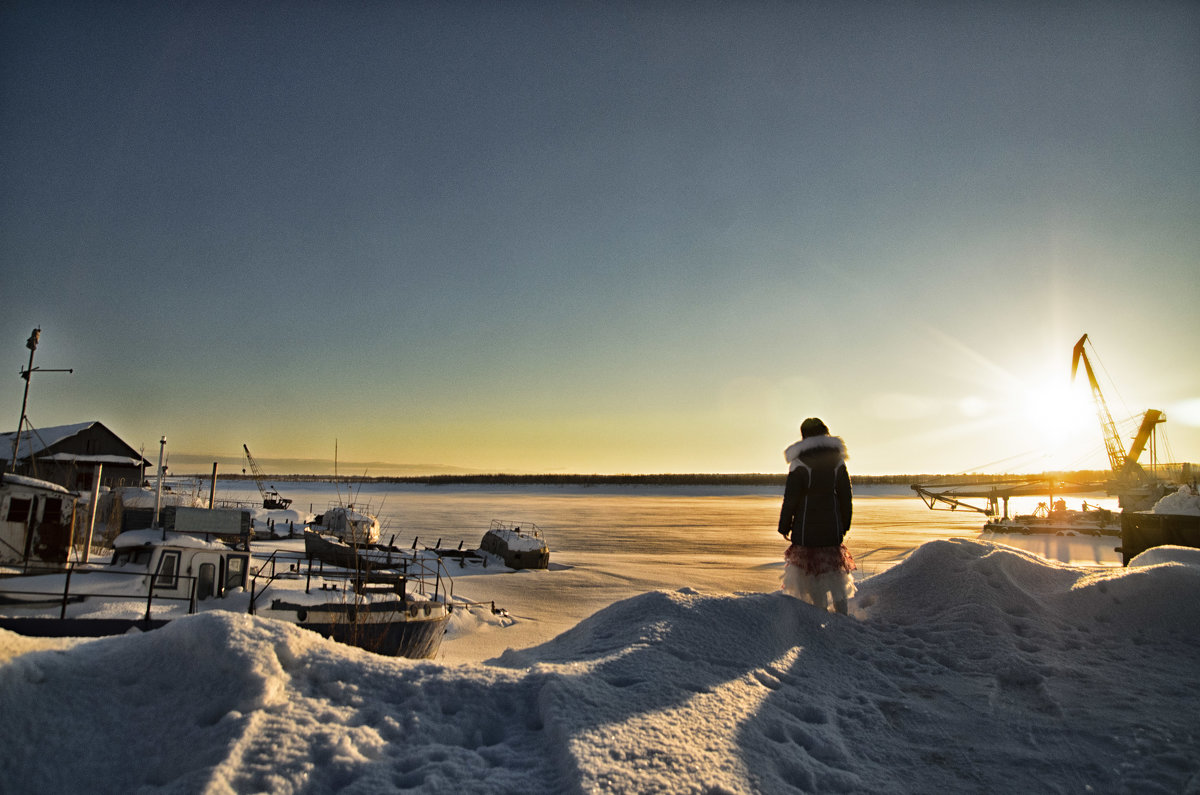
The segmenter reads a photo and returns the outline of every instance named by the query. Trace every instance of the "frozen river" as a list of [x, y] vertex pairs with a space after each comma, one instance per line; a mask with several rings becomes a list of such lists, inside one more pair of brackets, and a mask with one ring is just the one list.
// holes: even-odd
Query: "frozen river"
[[[369, 510], [382, 520], [383, 541], [409, 547], [416, 538], [422, 544], [475, 548], [493, 519], [537, 525], [551, 548], [550, 571], [456, 575], [455, 592], [460, 598], [494, 602], [518, 620], [513, 626], [475, 632], [459, 640], [451, 636], [443, 646], [442, 658], [449, 660], [485, 660], [506, 650], [543, 643], [613, 602], [653, 590], [693, 589], [705, 593], [765, 592], [778, 590], [785, 542], [776, 532], [782, 489], [770, 487], [595, 487], [368, 484], [350, 490], [327, 483], [276, 483], [297, 510], [317, 512], [341, 501]], [[859, 576], [871, 576], [899, 562], [920, 544], [940, 538], [978, 537], [985, 517], [973, 512], [931, 511], [904, 486], [861, 486], [856, 489], [853, 527], [846, 541], [860, 566]], [[1028, 537], [1014, 541], [1047, 557], [1084, 564], [1119, 564], [1120, 556], [1095, 544], [1074, 539]], [[258, 496], [253, 482], [219, 482], [217, 498], [248, 501]], [[1037, 502], [1013, 502], [1015, 511], [1030, 511]]]

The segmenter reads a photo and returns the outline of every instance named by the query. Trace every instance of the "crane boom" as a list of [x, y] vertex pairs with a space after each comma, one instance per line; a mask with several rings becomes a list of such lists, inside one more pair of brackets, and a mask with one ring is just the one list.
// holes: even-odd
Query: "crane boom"
[[1120, 474], [1125, 467], [1127, 458], [1124, 447], [1093, 370], [1084, 348], [1089, 336], [1085, 333], [1074, 346], [1072, 361], [1072, 381], [1076, 377], [1079, 361], [1083, 363], [1104, 435], [1106, 449], [1110, 466], [1114, 474]]
[[1124, 467], [1123, 474], [1127, 476], [1131, 476], [1141, 469], [1138, 461], [1153, 433], [1157, 424], [1165, 422], [1166, 418], [1161, 410], [1149, 409], [1145, 413], [1140, 427], [1132, 442]]
[[1083, 362], [1104, 434], [1106, 448], [1111, 468], [1118, 481], [1140, 481], [1146, 479], [1146, 473], [1138, 462], [1157, 425], [1166, 421], [1162, 411], [1151, 409], [1145, 412], [1140, 426], [1127, 454], [1105, 401], [1084, 347], [1088, 337], [1085, 333], [1075, 345], [1072, 362], [1072, 379], [1076, 377], [1079, 361]]
[[253, 477], [263, 499], [263, 507], [267, 509], [287, 509], [293, 500], [281, 497], [274, 486], [264, 486], [264, 477], [257, 463], [250, 452], [248, 446], [244, 443], [243, 448], [252, 473]]

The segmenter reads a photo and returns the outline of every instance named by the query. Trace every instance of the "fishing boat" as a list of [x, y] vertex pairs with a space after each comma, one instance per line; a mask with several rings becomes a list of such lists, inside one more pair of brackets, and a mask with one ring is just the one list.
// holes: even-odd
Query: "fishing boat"
[[159, 529], [147, 529], [123, 532], [116, 537], [111, 562], [107, 565], [68, 564], [62, 572], [16, 576], [0, 579], [0, 628], [30, 635], [91, 637], [123, 633], [131, 628], [154, 629], [181, 613], [194, 613], [202, 607], [209, 609], [225, 607], [224, 597], [245, 592], [251, 572], [251, 553], [238, 543]]
[[4, 472], [0, 477], [0, 565], [16, 567], [14, 571], [28, 571], [40, 569], [59, 569], [65, 564], [74, 541], [76, 496], [58, 484], [31, 477]]
[[549, 548], [538, 527], [531, 523], [522, 523], [493, 520], [481, 541], [480, 550], [501, 558], [506, 566], [513, 569], [547, 569], [549, 564]]
[[373, 544], [379, 541], [381, 533], [380, 523], [375, 516], [364, 511], [358, 510], [352, 505], [333, 505], [311, 523], [312, 530], [320, 534], [334, 537], [347, 543], [359, 545]]
[[418, 553], [394, 560], [387, 570], [323, 564], [309, 557], [276, 548], [262, 554], [249, 551], [239, 523], [231, 532], [196, 535], [155, 528], [122, 533], [116, 537], [111, 564], [104, 566], [69, 565], [62, 573], [0, 578], [0, 628], [28, 635], [92, 637], [125, 633], [131, 629], [152, 630], [188, 614], [211, 609], [226, 609], [286, 621], [338, 641], [389, 656], [428, 658], [437, 654], [453, 608], [475, 604], [453, 601], [452, 584], [437, 556]]
[[347, 601], [328, 601], [311, 604], [275, 599], [261, 615], [282, 619], [336, 641], [387, 656], [399, 656], [416, 659], [432, 658], [436, 655], [446, 630], [453, 606], [440, 601], [389, 598], [381, 601], [366, 601], [357, 596]]
[[[352, 570], [391, 570], [416, 556], [413, 550], [405, 550], [395, 546], [376, 543], [364, 544], [348, 543], [335, 536], [323, 534], [307, 528], [304, 532], [305, 557], [331, 565]], [[437, 557], [437, 554], [421, 556], [427, 559]]]

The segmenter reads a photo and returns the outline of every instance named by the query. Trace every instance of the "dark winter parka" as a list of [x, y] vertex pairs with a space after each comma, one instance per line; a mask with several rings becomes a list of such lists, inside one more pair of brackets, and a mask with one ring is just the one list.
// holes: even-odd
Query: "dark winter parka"
[[852, 496], [850, 479], [845, 465], [846, 451], [843, 441], [838, 437], [819, 435], [803, 439], [787, 448], [785, 455], [791, 466], [786, 484], [778, 531], [794, 544], [806, 546], [836, 546], [841, 544], [850, 527], [852, 512]]

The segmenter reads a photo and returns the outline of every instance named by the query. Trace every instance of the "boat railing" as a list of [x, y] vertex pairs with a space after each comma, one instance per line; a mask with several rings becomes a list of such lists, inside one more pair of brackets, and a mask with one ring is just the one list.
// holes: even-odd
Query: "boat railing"
[[514, 532], [518, 532], [538, 538], [542, 537], [540, 528], [535, 524], [531, 522], [508, 521], [492, 519], [488, 531], [501, 530], [505, 530]]
[[[145, 601], [146, 605], [144, 619], [151, 620], [154, 601], [188, 601], [188, 614], [197, 612], [197, 576], [157, 571], [152, 573], [113, 571], [109, 569], [71, 562], [57, 572], [65, 575], [62, 589], [44, 590], [22, 590], [18, 592], [10, 592], [10, 606], [18, 607], [25, 597], [36, 597], [41, 596], [58, 601], [60, 605], [60, 619], [65, 619], [68, 605], [74, 601], [82, 601], [87, 598], [101, 598], [106, 600]], [[150, 578], [145, 594], [126, 594], [103, 591], [72, 590], [72, 576], [76, 573], [121, 578], [128, 580]], [[185, 584], [185, 593], [169, 594], [165, 590], [178, 591], [180, 582]]]
[[307, 562], [305, 574], [305, 593], [311, 593], [313, 577], [344, 583], [346, 587], [365, 592], [371, 583], [389, 585], [399, 594], [416, 593], [432, 600], [450, 602], [453, 598], [453, 579], [439, 556], [428, 557], [393, 549], [375, 551], [385, 555], [380, 559], [359, 557], [363, 566], [357, 569], [345, 568], [302, 553], [285, 551], [276, 549], [258, 566], [251, 578], [251, 596], [249, 612], [254, 614], [257, 603], [275, 580], [283, 576], [281, 566], [288, 575], [299, 576], [302, 563]]
[[[295, 553], [287, 553], [275, 548], [264, 562], [256, 567], [251, 577], [250, 598], [248, 613], [254, 615], [258, 598], [264, 594], [273, 582], [281, 576], [279, 572], [279, 564], [289, 558], [294, 559], [286, 571], [291, 572], [298, 571], [298, 563], [303, 558]], [[260, 577], [266, 577], [266, 581], [259, 591], [258, 586]]]

